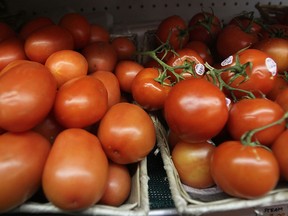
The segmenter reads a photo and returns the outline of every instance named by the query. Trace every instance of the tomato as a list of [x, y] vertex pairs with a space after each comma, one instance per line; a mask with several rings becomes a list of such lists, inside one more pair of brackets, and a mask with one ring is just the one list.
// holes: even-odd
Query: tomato
[[62, 27], [67, 29], [71, 34], [73, 36], [74, 44], [75, 49], [78, 50], [83, 48], [89, 43], [90, 35], [91, 27], [90, 29], [90, 24], [87, 18], [83, 15], [79, 13], [75, 12], [70, 12], [72, 13], [67, 13], [62, 16], [59, 21], [58, 25]]
[[39, 16], [41, 17], [35, 17], [25, 22], [21, 27], [19, 31], [19, 36], [24, 40], [34, 31], [42, 27], [55, 24], [53, 20], [49, 17], [43, 16]]
[[186, 142], [200, 142], [208, 140], [217, 135], [222, 129], [226, 123], [228, 118], [228, 110], [224, 93], [217, 87], [205, 79], [195, 78], [187, 79], [180, 82], [173, 86], [169, 93], [164, 105], [164, 113], [165, 119], [171, 131], [172, 131], [182, 140]]
[[189, 36], [187, 27], [188, 27], [186, 22], [181, 16], [175, 15], [171, 15], [162, 20], [157, 27], [155, 35], [158, 40], [157, 41], [158, 44], [165, 43], [168, 41], [172, 48], [175, 49], [183, 48], [187, 43], [189, 39]]
[[88, 73], [91, 73], [96, 71], [99, 70], [114, 71], [114, 69], [118, 59], [116, 50], [113, 47], [109, 42], [99, 41], [88, 44], [88, 45], [83, 48], [81, 52], [84, 56], [88, 62]]
[[285, 76], [281, 74], [277, 74], [275, 77], [275, 82], [274, 86], [271, 91], [267, 94], [266, 95], [267, 98], [271, 100], [275, 100], [280, 93], [288, 87], [288, 82]]
[[9, 131], [16, 132], [20, 132], [31, 129], [43, 120], [49, 113], [53, 105], [56, 93], [56, 82], [48, 68], [39, 63], [26, 60], [19, 60], [17, 65], [11, 66], [8, 64], [6, 67], [11, 68], [7, 70], [4, 68], [0, 76], [0, 127]]
[[72, 50], [61, 50], [55, 52], [48, 57], [45, 63], [45, 66], [48, 67], [51, 72], [55, 78], [57, 82], [57, 86], [58, 88], [66, 82], [74, 78], [87, 75], [88, 71], [88, 63], [85, 57], [80, 53], [76, 51]]
[[17, 133], [7, 132], [1, 135], [0, 136], [0, 172], [1, 176], [0, 183], [0, 187], [1, 191], [0, 196], [0, 212], [2, 213], [7, 212], [22, 204], [33, 196], [40, 187], [41, 183], [42, 174], [46, 160], [50, 151], [50, 144], [47, 139], [35, 132], [31, 131], [24, 131], [26, 132]]
[[57, 25], [48, 25], [34, 31], [29, 35], [25, 41], [24, 47], [26, 55], [30, 60], [38, 62], [44, 64], [47, 58], [53, 53], [60, 50], [70, 49], [70, 50], [74, 49], [74, 44], [72, 35], [64, 28]]
[[170, 150], [172, 151], [174, 147], [175, 147], [177, 143], [181, 141], [181, 140], [173, 131], [169, 130], [168, 131], [167, 140]]
[[[232, 137], [237, 140], [240, 140], [241, 136], [246, 132], [266, 125], [280, 119], [284, 114], [284, 110], [276, 103], [268, 99], [262, 98], [257, 98], [255, 99], [244, 99], [237, 102], [233, 104], [230, 110], [229, 114], [229, 118], [227, 124], [228, 130]], [[263, 130], [258, 132], [253, 136], [253, 140], [257, 140], [263, 145], [270, 146], [278, 136], [282, 133], [285, 128], [285, 122], [281, 123]]]
[[2, 41], [11, 37], [17, 36], [16, 35], [16, 33], [12, 27], [5, 22], [1, 21], [0, 22], [0, 41]]
[[172, 156], [172, 160], [179, 175], [181, 182], [186, 185], [194, 188], [201, 189], [207, 188], [212, 186], [215, 184], [213, 179], [210, 173], [210, 161], [212, 153], [214, 150], [215, 146], [207, 141], [196, 143], [189, 143], [179, 141], [175, 146], [172, 151], [171, 156]]
[[269, 38], [261, 40], [260, 41], [253, 45], [253, 48], [261, 50], [265, 52], [276, 62], [277, 66], [278, 73], [283, 73], [283, 72], [288, 70], [288, 61], [287, 63], [288, 55], [288, 40], [281, 38]]
[[54, 113], [57, 121], [66, 128], [70, 128], [74, 127], [79, 128], [83, 128], [91, 125], [99, 121], [104, 115], [107, 110], [108, 106], [108, 94], [106, 89], [103, 83], [99, 80], [94, 77], [90, 76], [83, 76], [76, 78], [72, 79], [61, 86], [57, 92], [54, 104]]
[[147, 156], [154, 147], [156, 142], [156, 134], [153, 123], [150, 117], [142, 108], [137, 105], [125, 102], [121, 102], [116, 104], [110, 108], [101, 120], [98, 128], [97, 135], [108, 158], [116, 163], [123, 164], [128, 164], [138, 162]]
[[90, 75], [97, 78], [98, 79], [103, 83], [107, 91], [108, 95], [108, 108], [109, 108], [117, 103], [119, 103], [121, 99], [121, 91], [119, 82], [116, 76], [113, 72], [107, 71], [97, 71], [90, 74]]
[[272, 151], [276, 158], [278, 162], [280, 169], [280, 174], [283, 179], [287, 181], [288, 179], [288, 171], [287, 167], [288, 161], [288, 148], [287, 144], [288, 136], [288, 131], [287, 129], [282, 133], [281, 133], [273, 143], [271, 147]]
[[203, 42], [209, 46], [213, 46], [218, 35], [222, 28], [222, 25], [220, 20], [214, 13], [206, 12], [202, 11], [193, 15], [188, 24], [189, 28], [189, 40], [192, 41], [199, 41]]
[[90, 34], [89, 43], [92, 43], [98, 41], [102, 41], [109, 42], [110, 40], [110, 32], [104, 27], [98, 24], [91, 23], [90, 26]]
[[272, 152], [260, 146], [243, 145], [240, 141], [227, 141], [220, 144], [212, 153], [210, 166], [211, 174], [215, 182], [223, 191], [232, 196], [247, 199], [252, 199], [261, 197], [265, 195], [275, 188], [279, 179], [279, 167], [276, 159]]
[[[191, 49], [187, 48], [183, 48], [183, 49], [176, 50], [177, 55], [172, 56], [167, 60], [167, 64], [172, 67], [178, 67], [180, 66], [185, 68], [177, 69], [173, 69], [176, 74], [182, 75], [184, 79], [190, 78], [193, 77], [200, 77], [204, 74], [205, 70], [204, 62], [200, 55], [195, 51]], [[170, 75], [170, 79], [175, 82], [179, 81], [175, 75], [170, 71], [168, 71], [168, 75]]]
[[189, 41], [185, 47], [193, 50], [197, 52], [204, 62], [206, 62], [210, 65], [213, 65], [214, 63], [214, 58], [208, 45], [201, 41]]
[[145, 68], [139, 72], [133, 80], [131, 90], [133, 99], [141, 106], [145, 109], [150, 111], [163, 109], [162, 108], [164, 107], [164, 103], [166, 99], [171, 88], [171, 84], [169, 80], [167, 79], [163, 80], [163, 84], [155, 79], [159, 78], [159, 73], [158, 69], [154, 68]]
[[108, 176], [108, 160], [97, 137], [83, 129], [77, 128], [71, 128], [63, 131], [58, 135], [52, 147], [44, 168], [42, 183], [44, 193], [47, 199], [54, 205], [61, 209], [69, 211], [76, 211], [83, 210], [92, 206], [99, 201], [104, 193], [106, 187]]
[[288, 110], [288, 90], [286, 89], [284, 89], [284, 90], [280, 92], [277, 96], [275, 100], [276, 103], [280, 105], [285, 112], [287, 112]]
[[245, 14], [238, 15], [232, 18], [228, 23], [228, 24], [232, 24], [237, 25], [242, 29], [246, 29], [246, 31], [253, 32], [254, 34], [254, 32], [258, 34], [259, 33], [262, 31], [262, 26], [256, 21], [254, 16], [253, 13], [249, 12], [247, 13], [243, 13]]
[[24, 49], [24, 45], [22, 41], [18, 38], [16, 37], [13, 37], [9, 38], [0, 42], [0, 70], [1, 70], [9, 63], [15, 60], [23, 60], [27, 59]]
[[218, 54], [220, 58], [220, 60], [222, 60], [226, 58], [231, 55], [232, 55], [241, 50], [245, 48], [247, 48], [255, 43], [259, 40], [257, 34], [253, 32], [247, 32], [242, 29], [237, 25], [230, 24], [230, 25], [225, 26], [219, 33], [216, 42], [216, 49]]
[[103, 204], [111, 206], [119, 206], [124, 203], [127, 199], [129, 197], [132, 185], [132, 180], [128, 169], [126, 165], [118, 164], [111, 161], [109, 161], [108, 176], [107, 185], [104, 193], [99, 202], [101, 204]]
[[137, 74], [143, 69], [144, 69], [144, 66], [137, 62], [133, 60], [121, 60], [116, 64], [114, 72], [119, 81], [120, 87], [120, 88], [123, 92], [130, 93], [131, 93], [132, 83]]
[[[255, 49], [246, 49], [234, 55], [229, 57], [221, 63], [222, 68], [228, 68], [235, 65], [238, 57], [240, 65], [235, 69], [228, 70], [222, 73], [222, 78], [226, 84], [230, 86], [240, 90], [234, 90], [233, 93], [234, 96], [239, 99], [247, 95], [247, 92], [240, 91], [242, 90], [251, 92], [257, 97], [261, 97], [269, 93], [273, 88], [275, 84], [275, 77], [277, 74], [277, 65], [273, 59], [269, 55], [263, 51]], [[251, 64], [244, 65], [249, 62]], [[228, 95], [232, 95], [230, 91]]]
[[113, 38], [111, 42], [112, 45], [116, 51], [119, 60], [125, 60], [133, 59], [135, 58], [135, 54], [137, 50], [137, 49], [136, 45], [133, 40], [127, 37], [123, 36], [118, 36], [114, 38]]

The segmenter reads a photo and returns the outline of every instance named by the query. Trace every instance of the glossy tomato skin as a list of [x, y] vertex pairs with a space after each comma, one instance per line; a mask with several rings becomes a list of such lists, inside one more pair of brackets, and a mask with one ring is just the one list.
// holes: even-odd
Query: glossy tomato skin
[[94, 77], [90, 76], [83, 76], [81, 77], [72, 79], [61, 86], [56, 95], [54, 106], [54, 113], [57, 120], [61, 125], [67, 128], [83, 128], [91, 125], [99, 121], [104, 115], [107, 110], [108, 106], [108, 94], [106, 89], [103, 83], [99, 80]]
[[48, 200], [61, 209], [72, 211], [82, 210], [92, 206], [100, 200], [105, 190], [108, 177], [108, 160], [97, 137], [83, 129], [71, 128], [73, 129], [66, 129], [59, 134], [54, 142], [44, 168], [42, 183], [44, 193]]
[[[229, 118], [227, 124], [228, 130], [231, 135], [234, 139], [239, 140], [244, 133], [250, 130], [264, 126], [280, 119], [284, 115], [284, 111], [281, 106], [274, 102], [268, 99], [262, 98], [257, 98], [255, 99], [244, 99], [233, 104], [230, 110], [229, 114]], [[284, 131], [285, 127], [285, 122], [281, 123], [258, 132], [253, 136], [253, 141], [257, 140], [263, 145], [270, 146], [280, 134]]]
[[211, 156], [214, 150], [215, 146], [207, 141], [198, 143], [189, 143], [179, 141], [174, 147], [171, 154], [172, 160], [179, 175], [181, 182], [186, 185], [195, 188], [202, 189], [210, 187], [215, 184], [213, 179], [210, 173], [210, 162]]
[[153, 123], [149, 115], [142, 108], [137, 105], [125, 102], [120, 102], [110, 108], [100, 122], [97, 134], [105, 152], [108, 158], [116, 163], [123, 164], [129, 164], [141, 161], [142, 159], [146, 157], [153, 148], [155, 144], [156, 140], [156, 134]]
[[170, 81], [168, 79], [162, 84], [159, 82], [155, 80], [159, 77], [159, 73], [158, 69], [154, 68], [145, 68], [139, 72], [136, 76], [133, 81], [131, 90], [133, 99], [142, 107], [146, 110], [152, 111], [157, 110], [163, 109], [165, 101], [167, 97], [172, 86], [171, 85]]
[[131, 191], [132, 184], [132, 180], [127, 165], [119, 164], [109, 161], [108, 176], [107, 185], [104, 193], [99, 202], [101, 204], [103, 204], [111, 206], [119, 206], [125, 202], [129, 196]]
[[43, 169], [50, 151], [51, 146], [47, 139], [35, 132], [31, 131], [26, 131], [19, 133], [7, 132], [1, 135], [0, 136], [0, 172], [1, 176], [0, 185], [1, 192], [0, 197], [0, 212], [3, 213], [7, 212], [22, 204], [34, 195], [40, 187]]
[[162, 20], [160, 24], [158, 26], [156, 32], [156, 36], [159, 40], [158, 42], [159, 44], [167, 42], [169, 36], [169, 43], [173, 49], [177, 49], [182, 48], [186, 45], [189, 39], [189, 36], [186, 22], [181, 16], [175, 15], [171, 15]]
[[279, 179], [279, 167], [276, 159], [272, 152], [260, 146], [256, 147], [242, 144], [238, 141], [226, 141], [217, 146], [212, 155], [210, 163], [211, 174], [215, 182], [223, 191], [232, 196], [247, 199], [252, 199], [262, 197], [275, 188]]
[[[226, 71], [221, 74], [223, 81], [233, 88], [240, 89], [252, 92], [256, 97], [261, 97], [269, 93], [273, 88], [275, 84], [275, 77], [277, 74], [277, 65], [273, 59], [269, 55], [263, 51], [255, 49], [247, 49], [229, 57], [221, 63], [221, 68], [227, 68], [235, 65], [236, 59], [236, 54], [237, 55], [241, 64], [244, 64], [250, 62], [252, 66], [248, 66], [244, 69], [249, 79], [245, 80], [245, 76], [241, 75], [234, 79], [235, 72], [231, 70]], [[244, 96], [247, 96], [247, 93], [235, 90], [233, 93], [236, 98], [240, 99]], [[228, 95], [232, 96], [231, 95], [228, 91]]]
[[43, 120], [48, 114], [52, 108], [56, 94], [56, 82], [50, 71], [43, 65], [39, 63], [26, 60], [20, 60], [13, 66], [7, 65], [6, 67], [11, 68], [6, 70], [4, 68], [0, 76], [0, 127], [9, 131], [16, 132], [20, 132], [31, 129]]
[[66, 49], [70, 50], [74, 49], [74, 44], [72, 35], [67, 30], [62, 27], [58, 25], [49, 25], [44, 27], [43, 27], [34, 31], [29, 35], [25, 41], [24, 47], [26, 55], [30, 60], [38, 62], [44, 64], [48, 57], [53, 53], [57, 51]]
[[228, 118], [228, 110], [224, 93], [217, 87], [205, 79], [197, 78], [193, 78], [184, 80], [176, 84], [170, 91], [164, 105], [164, 113], [165, 119], [170, 129], [182, 140], [189, 143], [206, 141], [217, 135], [222, 129], [226, 123]]
[[288, 171], [287, 167], [288, 161], [288, 153], [287, 155], [288, 149], [287, 141], [288, 139], [288, 131], [287, 129], [282, 133], [280, 134], [273, 144], [272, 143], [271, 149], [277, 160], [280, 168], [280, 173], [282, 178], [287, 181], [288, 179]]
[[91, 29], [90, 27], [90, 23], [87, 18], [83, 15], [79, 13], [75, 12], [70, 12], [72, 13], [67, 13], [63, 15], [59, 21], [58, 25], [66, 29], [70, 32], [73, 37], [74, 43], [74, 48], [77, 50], [84, 48], [89, 42]]

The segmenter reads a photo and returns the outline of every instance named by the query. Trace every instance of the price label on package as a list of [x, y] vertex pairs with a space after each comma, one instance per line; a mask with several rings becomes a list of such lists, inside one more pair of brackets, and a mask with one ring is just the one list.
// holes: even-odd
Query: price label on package
[[257, 216], [259, 215], [264, 216], [288, 216], [288, 206], [286, 205], [280, 205], [276, 206], [266, 207], [258, 208], [254, 210]]

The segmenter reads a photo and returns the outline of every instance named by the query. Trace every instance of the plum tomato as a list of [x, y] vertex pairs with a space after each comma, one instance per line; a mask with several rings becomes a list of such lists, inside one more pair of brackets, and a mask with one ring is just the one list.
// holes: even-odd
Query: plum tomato
[[137, 48], [135, 43], [131, 38], [123, 36], [118, 36], [114, 38], [113, 38], [111, 42], [112, 45], [116, 51], [117, 52], [118, 60], [132, 60], [136, 58], [135, 54], [137, 50]]

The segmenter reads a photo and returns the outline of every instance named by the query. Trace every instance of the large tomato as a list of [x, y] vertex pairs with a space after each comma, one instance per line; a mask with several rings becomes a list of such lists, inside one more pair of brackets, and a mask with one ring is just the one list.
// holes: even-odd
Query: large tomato
[[46, 160], [50, 151], [50, 144], [47, 139], [35, 132], [31, 131], [24, 131], [26, 132], [17, 133], [7, 132], [1, 135], [0, 136], [0, 173], [1, 177], [0, 182], [0, 213], [6, 212], [22, 204], [34, 195], [41, 185], [42, 174]]
[[279, 179], [279, 167], [276, 159], [272, 152], [260, 146], [243, 145], [240, 141], [226, 141], [217, 146], [213, 152], [211, 157], [210, 166], [211, 174], [215, 182], [223, 191], [232, 196], [247, 199], [252, 199], [262, 197], [275, 188]]
[[67, 128], [77, 127], [78, 128], [83, 128], [91, 125], [99, 121], [104, 115], [107, 110], [108, 106], [108, 94], [106, 89], [103, 83], [99, 80], [94, 77], [90, 76], [83, 76], [76, 78], [72, 79], [61, 86], [57, 92], [54, 104], [54, 112], [56, 120], [62, 125]]
[[208, 140], [217, 135], [225, 125], [228, 118], [228, 108], [226, 104], [226, 99], [224, 93], [217, 87], [205, 79], [197, 78], [192, 78], [181, 81], [171, 88], [170, 93], [169, 93], [164, 105], [164, 112], [165, 118], [170, 129], [182, 140], [188, 142], [200, 142]]
[[26, 60], [18, 60], [14, 67], [9, 65], [15, 63], [13, 62], [7, 65], [7, 71], [4, 67], [0, 76], [0, 127], [9, 131], [18, 132], [31, 129], [43, 120], [49, 113], [53, 105], [56, 93], [56, 82], [48, 68], [39, 63]]
[[212, 153], [214, 150], [215, 146], [207, 141], [196, 143], [189, 143], [179, 141], [174, 147], [171, 153], [172, 159], [181, 181], [184, 184], [191, 187], [201, 189], [210, 187], [215, 184], [213, 179], [210, 173], [210, 161]]
[[[241, 136], [246, 132], [269, 124], [282, 118], [284, 114], [284, 110], [276, 103], [268, 99], [262, 98], [257, 98], [255, 99], [244, 99], [237, 102], [233, 104], [230, 110], [229, 114], [229, 118], [227, 124], [227, 128], [232, 137], [237, 140], [240, 140]], [[256, 133], [253, 137], [253, 141], [257, 140], [263, 145], [270, 146], [275, 140], [283, 131], [285, 128], [285, 122], [276, 125], [260, 131]]]
[[106, 187], [108, 176], [108, 161], [106, 156], [97, 137], [83, 129], [71, 128], [73, 129], [66, 129], [59, 134], [53, 144], [44, 168], [42, 183], [44, 193], [48, 200], [61, 209], [73, 211], [82, 210], [92, 206], [99, 201], [104, 193]]
[[123, 164], [128, 164], [138, 162], [147, 156], [153, 148], [156, 142], [156, 134], [154, 126], [152, 121], [150, 117], [142, 108], [137, 105], [125, 102], [121, 102], [116, 104], [110, 108], [102, 119], [101, 119], [97, 133], [104, 150], [109, 159], [110, 159], [116, 163]]
[[38, 29], [34, 31], [26, 38], [24, 46], [25, 52], [28, 58], [33, 61], [39, 62], [44, 64], [47, 58], [53, 53], [57, 51], [66, 49], [70, 50], [74, 49], [74, 45], [73, 38], [69, 31], [58, 25], [49, 25]]

